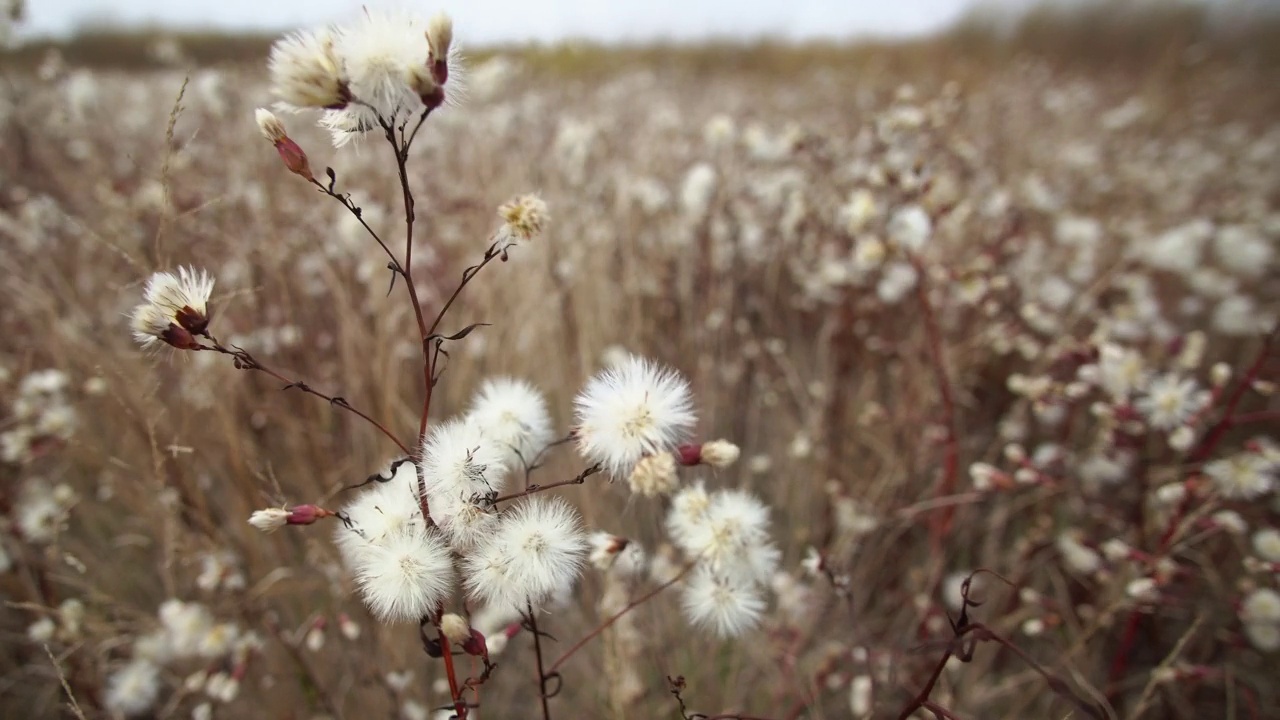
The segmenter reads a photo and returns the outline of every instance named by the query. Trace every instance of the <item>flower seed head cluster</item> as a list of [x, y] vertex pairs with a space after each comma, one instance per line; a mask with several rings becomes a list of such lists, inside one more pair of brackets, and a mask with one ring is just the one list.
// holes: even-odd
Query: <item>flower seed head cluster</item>
[[385, 131], [445, 102], [445, 86], [450, 80], [451, 96], [458, 94], [459, 55], [453, 42], [452, 23], [446, 15], [438, 15], [427, 21], [406, 13], [366, 10], [358, 20], [338, 27], [296, 32], [274, 44], [268, 64], [274, 92], [284, 107], [292, 110], [317, 109], [325, 111], [319, 123], [332, 132], [335, 146], [341, 146], [371, 131]]
[[194, 336], [206, 334], [209, 322], [208, 302], [215, 281], [205, 272], [181, 266], [177, 273], [157, 272], [149, 278], [144, 293], [144, 302], [135, 307], [131, 315], [131, 325], [135, 340], [145, 348], [151, 348], [162, 342], [179, 349], [191, 349], [199, 346]]
[[688, 384], [677, 372], [635, 356], [629, 356], [626, 360], [595, 375], [575, 399], [576, 431], [579, 451], [587, 460], [599, 464], [616, 479], [626, 479], [643, 456], [671, 451], [689, 436], [696, 421]]
[[740, 490], [721, 490], [709, 494], [700, 482], [683, 490], [674, 497], [666, 522], [671, 541], [696, 565], [695, 575], [685, 587], [684, 610], [693, 624], [709, 628], [723, 636], [737, 635], [755, 624], [764, 606], [761, 596], [762, 588], [774, 575], [782, 554], [770, 540], [768, 508], [755, 497]]
[[552, 440], [552, 423], [543, 395], [527, 381], [501, 377], [486, 380], [472, 401], [470, 409], [463, 420], [468, 424], [474, 426], [495, 444], [503, 450], [503, 463], [508, 471], [517, 472], [532, 464]]
[[440, 532], [426, 523], [422, 515], [416, 470], [411, 463], [402, 463], [387, 482], [377, 482], [373, 488], [365, 490], [345, 509], [347, 520], [337, 532], [338, 546], [355, 579], [362, 596], [374, 615], [386, 622], [415, 622], [433, 613], [448, 596], [455, 584], [453, 563], [448, 546]]
[[506, 473], [507, 454], [482, 425], [454, 419], [436, 425], [424, 440], [422, 455], [422, 478], [429, 500], [434, 502], [440, 497], [446, 502], [485, 498], [499, 491]]
[[563, 499], [535, 496], [503, 514], [492, 534], [474, 553], [465, 558], [465, 585], [470, 598], [485, 604], [523, 611], [529, 604], [536, 608], [551, 598], [570, 589], [581, 570], [587, 550], [587, 542], [577, 513]]
[[510, 238], [527, 241], [541, 234], [548, 217], [546, 203], [535, 195], [525, 195], [514, 199], [500, 206], [498, 214], [503, 221], [502, 235]]

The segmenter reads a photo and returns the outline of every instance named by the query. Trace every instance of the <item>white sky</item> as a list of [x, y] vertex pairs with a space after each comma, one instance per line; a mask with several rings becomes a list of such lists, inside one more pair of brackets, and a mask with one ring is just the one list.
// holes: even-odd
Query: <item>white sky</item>
[[[894, 35], [924, 33], [942, 28], [954, 21], [973, 0], [434, 0], [425, 3], [385, 0], [28, 0], [27, 34], [62, 34], [92, 19], [130, 25], [141, 23], [228, 28], [287, 29], [339, 20], [359, 12], [360, 7], [423, 7], [427, 13], [443, 8], [454, 18], [457, 36], [471, 45], [503, 40], [553, 40], [568, 37], [602, 40], [771, 35], [791, 38], [842, 37], [870, 34]], [[995, 0], [999, 4], [1022, 5], [1027, 0]]]

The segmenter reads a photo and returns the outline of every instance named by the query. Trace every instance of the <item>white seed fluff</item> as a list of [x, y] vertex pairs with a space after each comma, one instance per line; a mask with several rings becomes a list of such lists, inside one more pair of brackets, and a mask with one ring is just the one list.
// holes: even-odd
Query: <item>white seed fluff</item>
[[142, 715], [153, 707], [158, 697], [160, 686], [160, 669], [153, 663], [144, 659], [135, 659], [118, 669], [108, 678], [105, 702], [108, 709], [125, 717]]
[[495, 534], [465, 561], [465, 584], [470, 597], [487, 605], [498, 605], [520, 610], [530, 604], [536, 607], [555, 595], [569, 590], [582, 568], [588, 546], [578, 515], [563, 499], [534, 497], [503, 514]]
[[482, 427], [454, 419], [437, 425], [424, 441], [422, 471], [429, 502], [436, 502], [438, 498], [459, 501], [485, 497], [500, 490], [506, 470], [503, 450]]
[[394, 534], [378, 543], [370, 543], [360, 555], [355, 567], [355, 577], [362, 596], [374, 615], [384, 622], [410, 621], [415, 622], [432, 613], [449, 594], [454, 584], [454, 570], [448, 546], [437, 531], [421, 526], [416, 526]]
[[575, 400], [575, 411], [579, 452], [591, 462], [598, 463], [616, 479], [626, 479], [641, 457], [670, 451], [688, 438], [696, 421], [688, 383], [677, 372], [636, 356], [630, 356], [620, 364], [602, 371], [591, 378]]
[[705, 566], [699, 566], [687, 581], [682, 596], [682, 607], [689, 622], [695, 626], [709, 629], [722, 637], [732, 637], [740, 635], [758, 623], [766, 605], [756, 586], [719, 575]]
[[464, 422], [476, 426], [504, 451], [503, 462], [510, 471], [515, 472], [533, 464], [538, 455], [552, 440], [552, 422], [543, 395], [529, 383], [522, 380], [502, 377], [486, 380], [473, 399]]

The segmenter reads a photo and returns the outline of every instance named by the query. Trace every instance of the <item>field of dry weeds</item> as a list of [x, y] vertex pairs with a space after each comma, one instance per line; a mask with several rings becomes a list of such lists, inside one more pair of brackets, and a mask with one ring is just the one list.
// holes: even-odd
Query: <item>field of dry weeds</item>
[[[1276, 653], [1280, 646], [1277, 348], [1280, 116], [1271, 66], [1218, 60], [1186, 49], [1157, 63], [1098, 69], [1021, 56], [990, 63], [960, 56], [823, 52], [780, 71], [710, 62], [610, 63], [608, 69], [573, 73], [502, 54], [470, 68], [468, 100], [431, 115], [407, 158], [417, 226], [413, 255], [420, 307], [433, 316], [484, 252], [507, 199], [535, 191], [550, 209], [543, 234], [485, 267], [459, 299], [444, 330], [489, 323], [455, 342], [433, 397], [431, 423], [462, 413], [485, 377], [519, 376], [545, 393], [558, 437], [573, 429], [573, 398], [589, 377], [632, 352], [671, 366], [690, 381], [701, 440], [726, 439], [742, 450], [731, 466], [680, 468], [681, 483], [750, 490], [769, 506], [773, 541], [782, 552], [757, 626], [731, 640], [688, 627], [676, 586], [649, 597], [680, 565], [663, 529], [668, 498], [644, 498], [600, 474], [558, 489], [586, 524], [645, 547], [649, 563], [625, 582], [588, 565], [571, 594], [539, 614], [540, 655], [557, 659], [629, 600], [647, 599], [575, 652], [545, 684], [550, 715], [561, 718], [1277, 718]], [[402, 450], [355, 415], [212, 352], [142, 352], [130, 337], [129, 316], [150, 273], [190, 264], [213, 276], [212, 329], [282, 375], [344, 400], [407, 439], [418, 429], [424, 379], [414, 312], [381, 251], [350, 212], [286, 169], [254, 124], [254, 109], [273, 102], [263, 63], [186, 70], [90, 70], [52, 62], [6, 78], [0, 104], [0, 256], [5, 273], [0, 305], [0, 595], [0, 713], [7, 717], [426, 718], [454, 713], [444, 662], [428, 657], [413, 624], [380, 624], [364, 607], [333, 543], [335, 518], [263, 535], [246, 521], [255, 510], [309, 503], [337, 509]], [[330, 166], [373, 231], [403, 239], [402, 191], [384, 142], [334, 147], [305, 117], [280, 114], [317, 173]], [[473, 718], [543, 718], [530, 624], [455, 604], [489, 640], [495, 668], [468, 700]], [[568, 480], [589, 465], [570, 444], [553, 448], [532, 482]], [[457, 679], [483, 677], [478, 658], [457, 654]], [[979, 568], [970, 597], [981, 605], [962, 607], [961, 580]]]

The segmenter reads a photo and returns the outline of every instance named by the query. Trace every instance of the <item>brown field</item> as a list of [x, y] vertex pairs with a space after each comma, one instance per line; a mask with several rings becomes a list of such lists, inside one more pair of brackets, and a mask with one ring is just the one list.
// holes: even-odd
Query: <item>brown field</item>
[[[449, 314], [444, 330], [490, 322], [456, 343], [432, 401], [432, 423], [462, 412], [482, 379], [503, 373], [529, 379], [547, 394], [560, 435], [571, 429], [573, 395], [622, 348], [679, 369], [695, 389], [699, 439], [736, 442], [743, 458], [727, 469], [682, 468], [682, 480], [749, 489], [767, 502], [783, 559], [760, 627], [726, 641], [688, 627], [674, 587], [640, 606], [565, 663], [550, 708], [556, 718], [1076, 718], [1277, 718], [1276, 649], [1265, 649], [1280, 620], [1242, 610], [1257, 589], [1276, 588], [1280, 561], [1258, 537], [1280, 518], [1275, 492], [1235, 498], [1209, 469], [1222, 458], [1259, 458], [1265, 482], [1280, 484], [1280, 355], [1273, 327], [1280, 307], [1280, 59], [1273, 26], [1212, 26], [1195, 15], [1099, 24], [1039, 14], [1003, 40], [970, 26], [928, 41], [847, 47], [551, 48], [476, 53], [467, 101], [430, 117], [408, 158], [417, 222], [413, 269], [420, 303], [433, 316], [484, 251], [503, 201], [535, 191], [551, 208], [546, 233], [484, 268]], [[415, 718], [419, 709], [450, 706], [442, 662], [426, 657], [413, 625], [379, 625], [362, 605], [332, 543], [333, 521], [262, 535], [245, 521], [254, 510], [288, 503], [336, 507], [400, 451], [360, 418], [211, 352], [140, 352], [127, 320], [149, 273], [194, 264], [215, 276], [213, 330], [282, 374], [347, 401], [407, 439], [416, 432], [424, 389], [418, 330], [402, 281], [390, 288], [385, 256], [346, 211], [287, 170], [253, 124], [253, 110], [273, 102], [262, 60], [269, 40], [188, 37], [161, 63], [148, 40], [101, 35], [9, 56], [0, 90], [0, 398], [0, 544], [9, 562], [0, 579], [0, 717], [105, 717], [109, 677], [135, 654], [166, 598], [195, 602], [263, 642], [243, 663], [191, 660], [166, 664], [152, 718], [184, 718], [208, 702], [214, 718]], [[404, 221], [395, 164], [380, 141], [335, 150], [306, 117], [280, 114], [316, 171], [331, 166], [372, 227], [402, 250]], [[1079, 374], [1108, 342], [1133, 349], [1151, 375], [1175, 374], [1211, 391], [1180, 450], [1140, 412], [1147, 388], [1119, 400]], [[641, 498], [599, 476], [555, 491], [579, 509], [588, 528], [610, 530], [662, 555], [664, 499]], [[533, 642], [522, 630], [499, 655], [472, 718], [540, 718]], [[602, 573], [588, 567], [569, 602], [539, 618], [549, 660], [601, 623]], [[887, 241], [880, 267], [859, 252], [896, 234], [891, 217], [912, 206], [929, 216], [933, 235], [921, 250]], [[987, 568], [968, 616], [972, 655], [952, 645], [956, 578]], [[535, 481], [568, 480], [586, 466], [569, 444], [555, 450]], [[213, 701], [192, 673], [243, 673], [236, 697]], [[875, 201], [861, 226], [849, 221], [855, 191]], [[214, 557], [244, 588], [207, 582]], [[931, 693], [928, 709], [912, 702], [953, 650]], [[1125, 456], [1119, 478], [1099, 479], [1099, 462]], [[981, 461], [1001, 471], [977, 488], [969, 468]], [[851, 688], [871, 683], [870, 708], [851, 708]], [[301, 639], [321, 622], [326, 642], [314, 650]], [[343, 613], [363, 629], [355, 640], [338, 631]], [[459, 656], [460, 678], [481, 672], [473, 657]], [[1211, 385], [1216, 363], [1232, 369], [1226, 384]], [[825, 567], [809, 574], [800, 563], [815, 551]], [[715, 177], [700, 188], [690, 171], [702, 165]], [[386, 676], [409, 671], [413, 680], [397, 690]], [[683, 675], [682, 708], [668, 682]]]

